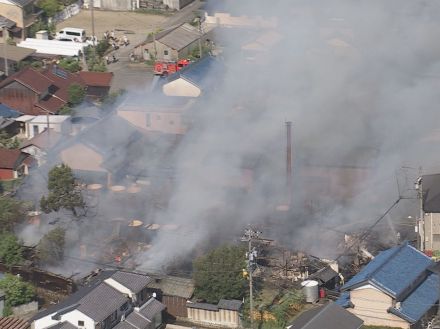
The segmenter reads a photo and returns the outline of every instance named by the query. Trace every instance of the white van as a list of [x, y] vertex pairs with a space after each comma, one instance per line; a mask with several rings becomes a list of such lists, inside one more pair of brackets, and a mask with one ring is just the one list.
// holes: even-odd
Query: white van
[[55, 39], [63, 41], [67, 41], [84, 42], [86, 41], [86, 36], [85, 31], [84, 29], [76, 28], [72, 28], [66, 27], [56, 33], [55, 38]]

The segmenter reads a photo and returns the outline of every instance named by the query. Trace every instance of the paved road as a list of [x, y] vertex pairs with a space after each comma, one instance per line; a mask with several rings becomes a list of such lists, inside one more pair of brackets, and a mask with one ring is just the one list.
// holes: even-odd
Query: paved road
[[[114, 76], [111, 91], [116, 91], [121, 89], [130, 90], [134, 89], [144, 91], [148, 91], [154, 76], [152, 72], [151, 68], [142, 63], [136, 64], [130, 63], [129, 59], [129, 55], [135, 46], [145, 40], [145, 36], [138, 34], [129, 35], [130, 41], [130, 45], [126, 47], [123, 47], [111, 53], [119, 60], [115, 63], [108, 64], [108, 70], [114, 72]], [[166, 19], [163, 23], [159, 24], [158, 28], [162, 29], [166, 29], [172, 26], [178, 25], [191, 20], [196, 16], [196, 11], [200, 8], [202, 4], [200, 0], [193, 1], [194, 2], [175, 14]]]

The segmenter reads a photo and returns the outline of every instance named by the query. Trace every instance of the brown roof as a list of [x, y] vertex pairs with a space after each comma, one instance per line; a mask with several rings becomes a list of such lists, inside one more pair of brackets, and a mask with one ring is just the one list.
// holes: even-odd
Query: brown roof
[[6, 56], [8, 60], [13, 60], [11, 61], [17, 62], [22, 60], [36, 52], [36, 51], [37, 50], [28, 48], [15, 46], [11, 45], [7, 45], [5, 53], [4, 47], [4, 44], [0, 44], [0, 58], [4, 59], [4, 54], [6, 53]]
[[[71, 73], [61, 68], [56, 67], [51, 65], [41, 72], [44, 76], [48, 78], [54, 82], [54, 84], [57, 88], [54, 89], [53, 94], [65, 102], [67, 102], [69, 97], [68, 94], [68, 89], [71, 84], [76, 83], [85, 86], [85, 85], [81, 78], [78, 74]], [[63, 74], [56, 74], [57, 71]]]
[[15, 169], [24, 159], [24, 153], [17, 149], [12, 149], [0, 148], [0, 168], [5, 169]]
[[113, 72], [98, 72], [82, 71], [78, 74], [87, 86], [108, 87], [110, 87], [113, 76]]
[[49, 130], [49, 135], [47, 129], [41, 133], [37, 135], [33, 138], [25, 142], [21, 147], [21, 149], [22, 149], [31, 145], [33, 145], [43, 150], [45, 150], [49, 149], [55, 145], [59, 142], [62, 136], [61, 134], [57, 132], [52, 129]]
[[52, 84], [53, 86], [53, 81], [52, 81], [39, 72], [29, 67], [28, 67], [10, 76], [4, 81], [0, 84], [0, 88], [5, 86], [9, 84], [14, 81], [16, 81], [31, 89], [38, 94], [41, 94], [47, 91]]
[[38, 111], [39, 108], [43, 109], [52, 113], [57, 113], [63, 105], [64, 106], [67, 102], [68, 101], [64, 101], [52, 95], [48, 95], [37, 103], [35, 105], [36, 109], [35, 110], [39, 112], [41, 112], [41, 114], [46, 114], [46, 112], [44, 112]]
[[0, 317], [0, 328], [3, 329], [27, 329], [31, 326], [30, 325], [27, 321], [11, 317]]

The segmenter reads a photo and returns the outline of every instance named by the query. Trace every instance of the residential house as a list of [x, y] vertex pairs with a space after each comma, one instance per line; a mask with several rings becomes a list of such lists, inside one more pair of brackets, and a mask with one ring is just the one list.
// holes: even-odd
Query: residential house
[[0, 3], [0, 22], [2, 22], [2, 28], [6, 28], [7, 32], [7, 36], [2, 36], [4, 42], [5, 38], [23, 39], [27, 37], [30, 27], [36, 22], [42, 11], [35, 6], [36, 0], [2, 0]]
[[147, 132], [152, 132], [170, 134], [184, 134], [188, 128], [188, 123], [185, 119], [185, 113], [190, 109], [193, 104], [191, 100], [174, 97], [166, 97], [158, 95], [147, 100], [143, 94], [138, 96], [132, 96], [125, 99], [117, 109], [117, 115], [131, 123], [133, 125]]
[[431, 252], [440, 250], [440, 174], [433, 174], [429, 175], [423, 175], [416, 187], [419, 189], [419, 194], [422, 195], [422, 207], [421, 212], [423, 215], [418, 225], [419, 239], [421, 242], [421, 250]]
[[153, 278], [152, 282], [149, 285], [150, 288], [159, 290], [159, 299], [166, 307], [167, 316], [175, 319], [178, 318], [186, 318], [188, 315], [187, 306], [187, 302], [192, 298], [195, 288], [193, 280], [189, 279], [172, 276], [166, 276], [160, 277]]
[[5, 329], [29, 329], [30, 327], [30, 323], [25, 320], [13, 317], [0, 317], [0, 328]]
[[[146, 293], [148, 284], [152, 279], [145, 275], [122, 271], [106, 271], [94, 278], [86, 285], [60, 303], [40, 312], [30, 320], [33, 329], [42, 329], [60, 327], [67, 329], [71, 328], [98, 329], [125, 328], [124, 325], [138, 324], [137, 320], [141, 320], [141, 325], [136, 329], [154, 329], [158, 327], [150, 325], [161, 321], [161, 316], [164, 306]], [[128, 323], [128, 319], [133, 320]]]
[[22, 115], [22, 113], [18, 112], [3, 104], [0, 104], [0, 132], [4, 132], [5, 133], [9, 136], [13, 136], [19, 133], [19, 123], [15, 121], [15, 117], [16, 118]]
[[41, 133], [26, 141], [21, 145], [20, 149], [21, 151], [30, 155], [37, 161], [38, 167], [45, 163], [48, 152], [62, 140], [63, 137], [64, 136], [52, 129], [46, 130]]
[[363, 325], [363, 320], [362, 320], [353, 314], [345, 310], [345, 309], [333, 302], [330, 302], [325, 305], [308, 310], [302, 313], [292, 322], [285, 328], [290, 329], [360, 329]]
[[216, 305], [205, 303], [195, 303], [189, 302], [187, 303], [188, 313], [188, 320], [201, 325], [216, 326], [231, 328], [236, 328], [240, 327], [240, 312], [243, 302], [238, 300], [229, 300], [221, 299]]
[[68, 88], [72, 83], [84, 84], [77, 74], [72, 74], [59, 68], [55, 65], [47, 68], [41, 71], [37, 71], [28, 67], [10, 76], [0, 84], [0, 101], [14, 109], [28, 115], [53, 114], [58, 113], [61, 108], [67, 104], [69, 99]]
[[341, 288], [342, 295], [336, 302], [350, 312], [363, 320], [366, 325], [385, 326], [409, 329], [421, 328], [422, 321], [436, 311], [439, 298], [439, 276], [430, 268], [435, 264], [430, 258], [407, 243], [391, 248], [380, 253], [365, 267]]
[[28, 154], [16, 149], [12, 149], [0, 148], [0, 180], [9, 180], [18, 178], [29, 173], [29, 168], [32, 163], [32, 157]]
[[193, 63], [172, 75], [164, 79], [164, 83], [161, 84], [163, 93], [168, 96], [185, 97], [198, 97], [207, 92], [214, 90], [217, 85], [221, 82], [221, 78], [224, 74], [225, 68], [218, 60], [210, 56], [207, 56], [194, 63]]
[[79, 71], [79, 75], [82, 80], [87, 87], [86, 96], [92, 98], [102, 98], [108, 95], [113, 77], [113, 72], [101, 72]]
[[[34, 49], [19, 47], [12, 45], [6, 45], [6, 47], [4, 43], [0, 45], [0, 70], [6, 74], [6, 69], [5, 64], [7, 64], [8, 69], [7, 75], [11, 75], [17, 71], [17, 64], [21, 61], [25, 60], [34, 54], [36, 50]], [[6, 56], [6, 61], [4, 60]]]
[[170, 29], [160, 32], [153, 36], [149, 36], [145, 42], [135, 47], [133, 54], [138, 57], [148, 60], [154, 57], [159, 60], [170, 61], [174, 61], [189, 56], [194, 49], [198, 49], [199, 45], [199, 41], [205, 42], [208, 37], [206, 33], [201, 33], [198, 28], [186, 23], [171, 28]]
[[70, 116], [66, 115], [39, 115], [35, 116], [31, 115], [24, 115], [14, 119], [20, 123], [18, 138], [31, 139], [42, 133], [44, 131], [48, 129], [52, 130], [60, 134], [67, 135], [71, 132], [71, 127]]

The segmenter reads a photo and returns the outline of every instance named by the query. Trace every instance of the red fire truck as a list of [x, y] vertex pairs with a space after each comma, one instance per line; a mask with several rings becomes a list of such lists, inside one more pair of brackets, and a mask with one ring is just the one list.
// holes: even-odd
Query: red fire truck
[[166, 76], [174, 73], [189, 65], [190, 61], [186, 59], [181, 59], [176, 62], [177, 61], [156, 61], [154, 65], [154, 73], [155, 75]]

